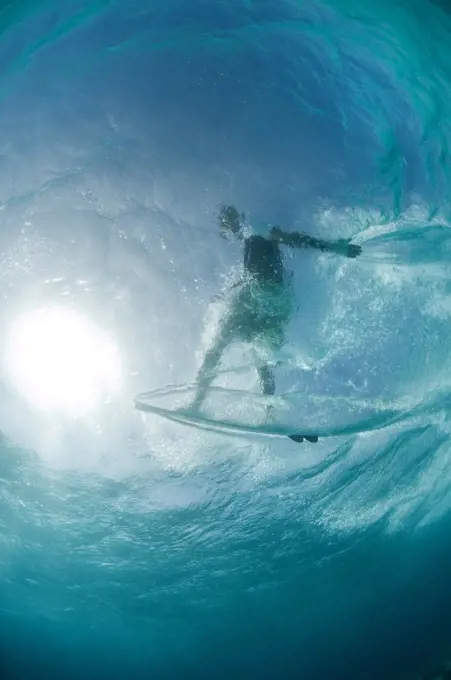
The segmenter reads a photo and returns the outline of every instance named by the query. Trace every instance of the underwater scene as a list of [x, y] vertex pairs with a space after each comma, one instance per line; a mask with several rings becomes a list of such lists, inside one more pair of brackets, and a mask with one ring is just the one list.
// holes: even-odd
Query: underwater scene
[[0, 10], [0, 672], [2, 679], [134, 680], [443, 680], [451, 678], [451, 122], [451, 1], [439, 0], [12, 0]]

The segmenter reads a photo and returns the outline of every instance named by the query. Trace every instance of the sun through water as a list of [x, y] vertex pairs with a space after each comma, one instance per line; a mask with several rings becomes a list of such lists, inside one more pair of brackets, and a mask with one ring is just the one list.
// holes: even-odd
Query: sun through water
[[64, 307], [50, 307], [21, 314], [12, 324], [8, 337], [5, 354], [5, 372], [9, 385], [31, 406], [41, 410], [59, 412], [69, 416], [80, 417], [97, 408], [111, 395], [118, 391], [121, 380], [121, 363], [118, 349], [107, 334], [81, 313]]

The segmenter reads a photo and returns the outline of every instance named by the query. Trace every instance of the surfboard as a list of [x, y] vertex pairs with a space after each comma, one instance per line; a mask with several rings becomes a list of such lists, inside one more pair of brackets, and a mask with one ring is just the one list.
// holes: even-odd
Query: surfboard
[[315, 442], [320, 438], [357, 433], [381, 428], [400, 421], [404, 416], [404, 412], [388, 403], [371, 400], [358, 400], [345, 397], [333, 397], [329, 395], [308, 395], [304, 392], [292, 392], [279, 396], [273, 396], [222, 387], [210, 387], [202, 407], [194, 411], [190, 407], [196, 393], [196, 385], [168, 386], [164, 388], [138, 394], [134, 399], [135, 408], [142, 412], [156, 415], [171, 421], [193, 427], [230, 435], [257, 435], [269, 437], [288, 438], [299, 443], [305, 440]]

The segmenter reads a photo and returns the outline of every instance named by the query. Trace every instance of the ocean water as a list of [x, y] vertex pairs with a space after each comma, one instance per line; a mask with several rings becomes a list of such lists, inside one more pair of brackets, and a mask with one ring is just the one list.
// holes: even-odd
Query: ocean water
[[[451, 6], [444, 0], [193, 0], [38, 0], [8, 3], [0, 12], [0, 355], [2, 371], [0, 413], [0, 662], [1, 678], [134, 679], [410, 680], [439, 677], [451, 653], [450, 511], [451, 507], [450, 354], [451, 280]], [[320, 412], [323, 437], [315, 446], [255, 435], [195, 429], [133, 410], [134, 394], [192, 380], [224, 309], [216, 296], [240, 276], [241, 245], [220, 239], [216, 213], [221, 202], [232, 203], [255, 219], [326, 239], [351, 238], [363, 248], [356, 261], [312, 250], [286, 253], [297, 301], [277, 375], [278, 393], [303, 396], [299, 422], [313, 432]], [[237, 342], [225, 355], [218, 381], [244, 420], [258, 387], [250, 348]], [[228, 406], [224, 399], [215, 407], [220, 420]], [[355, 427], [356, 408], [365, 411]]]

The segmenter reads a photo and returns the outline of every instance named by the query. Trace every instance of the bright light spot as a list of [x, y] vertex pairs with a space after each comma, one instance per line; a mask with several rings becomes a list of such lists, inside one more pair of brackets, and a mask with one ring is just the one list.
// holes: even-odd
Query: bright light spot
[[100, 405], [103, 399], [118, 389], [121, 370], [118, 350], [103, 332], [84, 317], [74, 311], [62, 308], [49, 308], [21, 315], [14, 323], [9, 334], [6, 350], [6, 372], [15, 389], [34, 406], [43, 409], [61, 411], [73, 416], [80, 416]]

